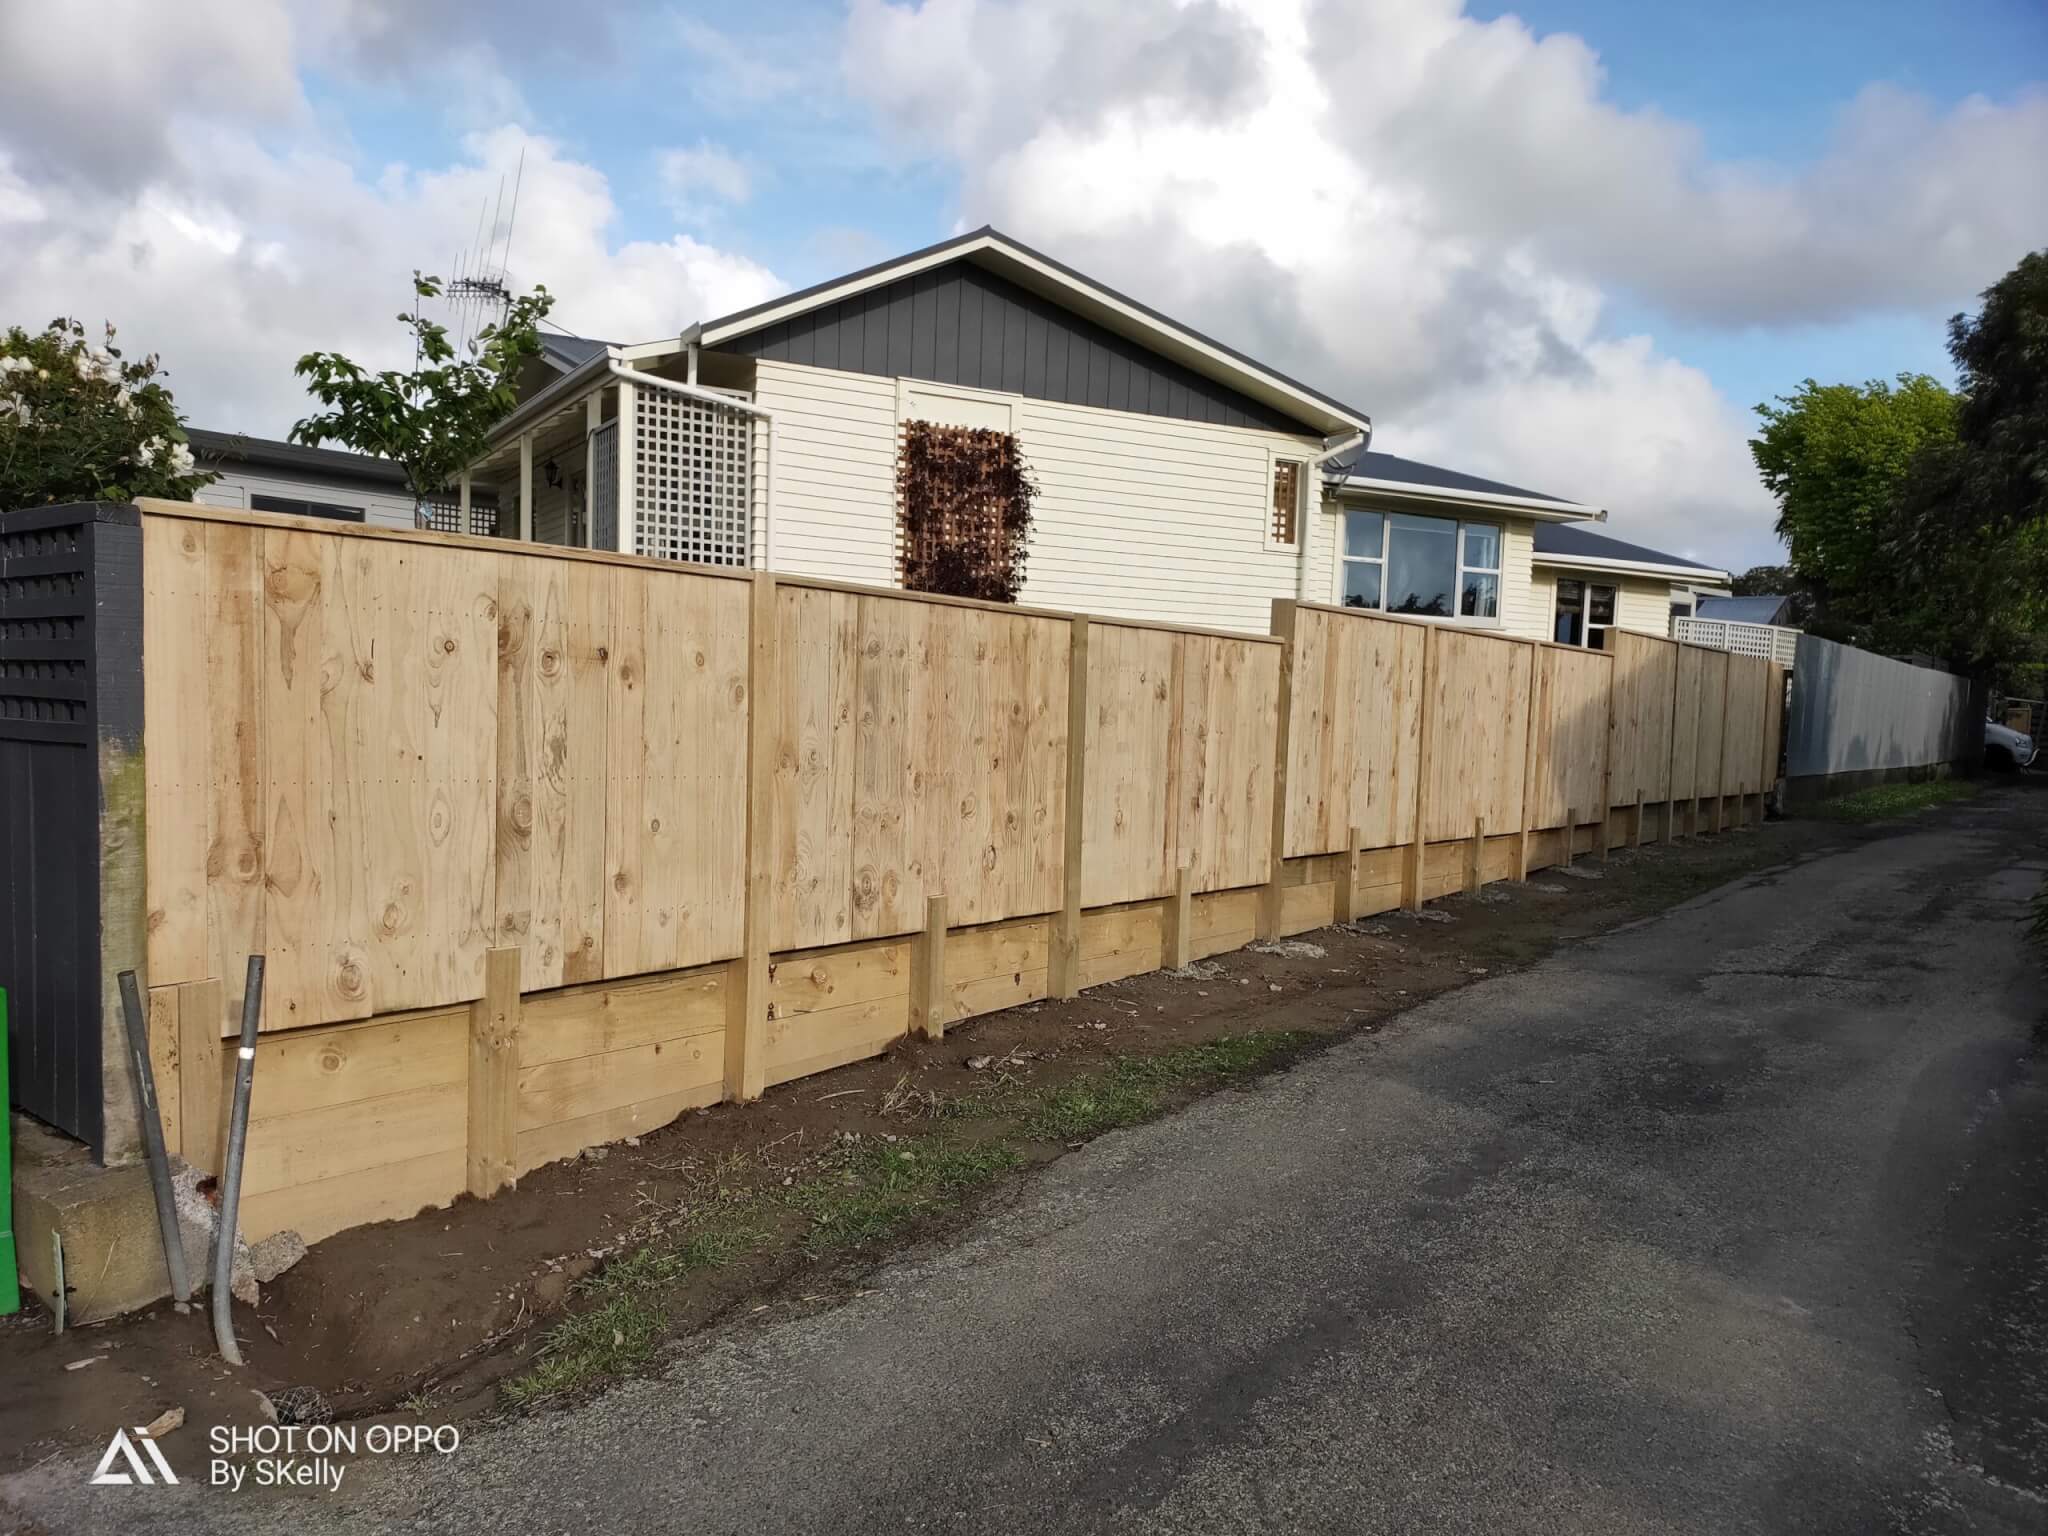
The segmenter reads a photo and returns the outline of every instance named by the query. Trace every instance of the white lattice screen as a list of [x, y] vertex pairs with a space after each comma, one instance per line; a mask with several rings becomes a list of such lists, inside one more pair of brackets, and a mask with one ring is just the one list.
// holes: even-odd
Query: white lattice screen
[[688, 562], [745, 567], [749, 565], [752, 488], [752, 416], [650, 387], [634, 391], [634, 550], [639, 554]]
[[1722, 620], [1679, 617], [1673, 620], [1673, 638], [1679, 640], [1773, 660], [1789, 668], [1794, 662], [1799, 631], [1779, 626], [1748, 624]]

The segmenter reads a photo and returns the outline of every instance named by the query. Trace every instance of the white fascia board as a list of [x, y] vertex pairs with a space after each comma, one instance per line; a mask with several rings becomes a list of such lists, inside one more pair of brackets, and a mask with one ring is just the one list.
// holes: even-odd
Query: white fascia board
[[1533, 564], [1555, 568], [1584, 569], [1597, 572], [1635, 574], [1697, 583], [1726, 585], [1732, 580], [1729, 573], [1713, 569], [1616, 558], [1537, 552]]
[[1320, 428], [1324, 432], [1369, 430], [1369, 422], [1154, 315], [1104, 289], [1061, 270], [997, 236], [984, 234], [968, 241], [946, 245], [772, 307], [745, 313], [731, 321], [702, 328], [697, 339], [706, 348], [963, 258], [984, 254], [997, 258], [995, 265], [1023, 285], [1120, 334], [1142, 337], [1153, 350]]
[[1427, 486], [1409, 482], [1350, 476], [1340, 481], [1336, 488], [1338, 495], [1352, 494], [1377, 499], [1398, 499], [1449, 506], [1509, 511], [1537, 520], [1558, 522], [1605, 521], [1607, 510], [1579, 504], [1521, 497], [1497, 493]]

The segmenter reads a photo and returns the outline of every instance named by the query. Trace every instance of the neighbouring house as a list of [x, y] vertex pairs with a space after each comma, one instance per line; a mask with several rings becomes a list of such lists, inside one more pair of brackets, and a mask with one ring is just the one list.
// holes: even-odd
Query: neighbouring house
[[[1352, 606], [1594, 645], [1611, 624], [1665, 634], [1677, 595], [1726, 588], [1726, 573], [1569, 527], [1606, 518], [1600, 508], [1371, 450], [1369, 417], [988, 228], [642, 345], [551, 335], [520, 382], [520, 401], [466, 477], [457, 499], [493, 497], [508, 536], [881, 586], [919, 584], [927, 476], [920, 469], [936, 452], [956, 480], [977, 465], [1020, 464], [1037, 489], [1017, 599], [1031, 605], [1266, 632], [1276, 597]], [[969, 515], [965, 539], [997, 538], [994, 520]]]
[[195, 495], [196, 502], [212, 506], [317, 517], [389, 527], [412, 528], [417, 522], [416, 505], [402, 469], [391, 461], [370, 455], [203, 429], [189, 429], [187, 435], [197, 466], [219, 476]]
[[1789, 595], [1761, 595], [1741, 597], [1722, 595], [1703, 598], [1692, 617], [1734, 623], [1794, 627], [1791, 616], [1793, 600]]
[[1320, 488], [1325, 461], [1367, 439], [1367, 416], [987, 228], [647, 344], [624, 346], [553, 337], [523, 383], [522, 400], [468, 476], [470, 495], [492, 488], [512, 531], [534, 539], [878, 585], [903, 585], [906, 530], [925, 512], [898, 492], [906, 444], [932, 439], [955, 464], [1013, 454], [1036, 486], [1020, 601], [1122, 616], [1199, 622], [1264, 632], [1273, 598], [1328, 593], [1335, 565], [1335, 517], [1322, 515]]
[[1532, 587], [1535, 610], [1548, 621], [1542, 637], [1562, 643], [1600, 648], [1605, 630], [1613, 627], [1657, 635], [1669, 635], [1674, 620], [1691, 616], [1699, 602], [1727, 591], [1731, 578], [1726, 570], [1575, 526], [1539, 525], [1535, 539]]

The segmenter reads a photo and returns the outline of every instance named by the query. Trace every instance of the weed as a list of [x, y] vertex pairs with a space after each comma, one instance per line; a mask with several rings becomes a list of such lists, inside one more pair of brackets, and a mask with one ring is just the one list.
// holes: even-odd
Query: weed
[[999, 1143], [974, 1145], [931, 1136], [913, 1145], [870, 1141], [852, 1145], [837, 1169], [796, 1186], [789, 1194], [790, 1203], [812, 1218], [804, 1247], [813, 1255], [862, 1247], [891, 1236], [925, 1211], [958, 1199], [1018, 1164], [1018, 1153]]
[[1968, 781], [1952, 779], [1938, 779], [1920, 782], [1877, 785], [1821, 803], [1811, 808], [1810, 814], [1825, 819], [1861, 824], [1874, 822], [1969, 798], [1976, 793], [1976, 786]]
[[1173, 1092], [1201, 1082], [1242, 1076], [1299, 1047], [1309, 1036], [1299, 1031], [1259, 1031], [1180, 1048], [1157, 1057], [1120, 1057], [1108, 1070], [1036, 1093], [1024, 1116], [1025, 1134], [1037, 1140], [1074, 1141], [1139, 1122], [1158, 1112]]

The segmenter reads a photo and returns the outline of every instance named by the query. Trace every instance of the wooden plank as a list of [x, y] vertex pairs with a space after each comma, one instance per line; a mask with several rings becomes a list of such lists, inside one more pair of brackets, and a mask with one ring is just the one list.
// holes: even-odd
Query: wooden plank
[[1431, 814], [1433, 697], [1436, 693], [1437, 631], [1432, 627], [1424, 631], [1420, 697], [1418, 703], [1418, 748], [1413, 807], [1404, 862], [1403, 905], [1409, 911], [1419, 910], [1422, 903], [1423, 861], [1427, 828]]
[[1174, 893], [1166, 899], [1162, 909], [1162, 967], [1182, 970], [1191, 963], [1193, 939], [1192, 884], [1190, 869], [1184, 864], [1177, 873]]
[[282, 1190], [442, 1152], [464, 1156], [466, 1139], [466, 1090], [460, 1082], [405, 1088], [376, 1097], [251, 1122], [244, 1167], [244, 1192], [253, 1195]]
[[1179, 816], [1173, 793], [1179, 708], [1178, 669], [1184, 646], [1182, 637], [1163, 631], [1092, 622], [1090, 631], [1086, 764], [1083, 905], [1092, 906], [1161, 896], [1170, 889]]
[[286, 1229], [295, 1231], [309, 1244], [340, 1231], [373, 1222], [407, 1219], [424, 1210], [448, 1205], [465, 1187], [465, 1153], [459, 1147], [263, 1192], [244, 1192], [238, 1225], [251, 1243]]
[[272, 851], [267, 835], [272, 749], [267, 707], [261, 684], [265, 673], [266, 567], [262, 532], [256, 528], [202, 524], [207, 542], [210, 610], [205, 664], [210, 705], [203, 729], [209, 734], [209, 779], [206, 795], [209, 974], [224, 981], [226, 1009], [239, 1015], [248, 954], [266, 952], [267, 889]]
[[142, 529], [143, 629], [147, 942], [147, 974], [155, 986], [202, 979], [213, 972], [209, 930], [207, 819], [199, 810], [210, 793], [209, 738], [212, 727], [206, 654], [211, 624], [204, 525], [145, 519]]
[[219, 980], [209, 979], [178, 986], [180, 1140], [182, 1157], [191, 1165], [209, 1173], [219, 1173], [225, 1129], [222, 1037], [225, 1024], [224, 990]]
[[1270, 830], [1270, 860], [1260, 912], [1260, 936], [1268, 939], [1278, 936], [1284, 898], [1281, 874], [1287, 846], [1286, 827], [1290, 788], [1295, 670], [1302, 640], [1294, 601], [1276, 598], [1271, 605], [1270, 632], [1283, 641], [1277, 701], [1277, 734], [1272, 748], [1274, 784]]
[[1482, 885], [1482, 867], [1485, 842], [1485, 821], [1482, 816], [1474, 820], [1473, 830], [1468, 846], [1465, 890], [1467, 894], [1476, 894]]
[[482, 1199], [516, 1182], [520, 1087], [519, 1044], [520, 1020], [520, 952], [515, 948], [495, 948], [487, 953], [484, 996], [473, 1003], [470, 1010], [466, 1174], [466, 1187], [470, 1194]]
[[146, 997], [146, 1031], [165, 1147], [169, 1155], [182, 1154], [182, 1095], [180, 989], [176, 986], [150, 987]]
[[778, 729], [775, 755], [774, 912], [771, 943], [779, 950], [845, 942], [853, 938], [853, 822], [856, 718], [861, 643], [858, 601], [848, 594], [783, 587], [778, 581], [777, 704]]
[[774, 789], [773, 742], [778, 705], [773, 693], [778, 670], [776, 578], [766, 572], [755, 575], [749, 593], [743, 720], [736, 722], [743, 736], [745, 801], [741, 814], [743, 841], [737, 882], [743, 893], [742, 947], [728, 978], [728, 1011], [723, 1068], [725, 1097], [742, 1101], [758, 1098], [765, 1088], [772, 887]]
[[723, 965], [664, 977], [591, 985], [523, 997], [519, 1057], [522, 1068], [578, 1057], [625, 1050], [660, 1041], [710, 1034], [724, 1034], [727, 1018], [727, 968]]
[[722, 1088], [724, 1066], [720, 1040], [716, 1034], [700, 1034], [653, 1041], [621, 1050], [570, 1058], [520, 1068], [517, 1075], [516, 1120], [520, 1134], [559, 1122], [582, 1120], [598, 1114], [680, 1094], [706, 1095], [705, 1102], [715, 1101]]
[[1083, 616], [1072, 620], [1068, 688], [1063, 851], [1061, 870], [1061, 903], [1052, 926], [1048, 986], [1054, 998], [1076, 997], [1081, 985], [1080, 933], [1086, 817], [1087, 766], [1085, 760], [1089, 718], [1090, 642], [1089, 621]]
[[251, 1118], [270, 1119], [374, 1098], [397, 1089], [439, 1084], [462, 1084], [468, 1081], [472, 1006], [381, 1016], [371, 1020], [268, 1034], [259, 1039], [251, 1089]]
[[936, 1040], [943, 1036], [948, 1014], [948, 998], [946, 977], [947, 903], [944, 895], [928, 897], [925, 929], [913, 940], [911, 951], [910, 1032], [926, 1039]]

